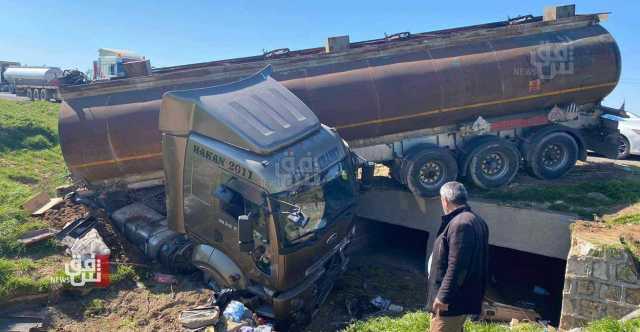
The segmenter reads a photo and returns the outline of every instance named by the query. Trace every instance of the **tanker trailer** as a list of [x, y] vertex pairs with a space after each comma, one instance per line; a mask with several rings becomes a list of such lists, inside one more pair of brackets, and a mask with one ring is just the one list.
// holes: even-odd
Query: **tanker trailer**
[[31, 100], [48, 100], [53, 99], [57, 101], [61, 100], [58, 89], [59, 80], [63, 75], [63, 71], [55, 67], [8, 67], [4, 73], [4, 77], [10, 88], [10, 92], [14, 93], [19, 96], [26, 96]]
[[198, 88], [229, 82], [248, 76], [269, 63], [274, 69], [273, 76], [309, 106], [322, 122], [335, 128], [353, 149], [369, 161], [390, 165], [393, 177], [420, 196], [434, 196], [445, 181], [463, 177], [484, 189], [508, 184], [522, 166], [537, 178], [550, 179], [562, 176], [591, 150], [610, 156], [615, 156], [617, 126], [600, 116], [610, 111], [600, 106], [601, 100], [614, 89], [620, 77], [621, 59], [617, 44], [600, 22], [602, 15], [575, 15], [570, 6], [547, 8], [554, 15], [520, 17], [506, 21], [416, 34], [405, 32], [374, 40], [350, 43], [347, 36], [328, 38], [326, 46], [295, 51], [280, 49], [256, 56], [156, 69], [149, 76], [127, 78], [61, 88], [64, 99], [59, 122], [62, 152], [72, 175], [92, 185], [162, 181], [162, 155], [158, 118], [161, 96], [168, 91]]

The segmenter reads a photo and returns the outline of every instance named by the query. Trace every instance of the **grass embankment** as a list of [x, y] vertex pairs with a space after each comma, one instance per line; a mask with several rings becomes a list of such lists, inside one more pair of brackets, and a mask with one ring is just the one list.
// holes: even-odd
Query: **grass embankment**
[[[410, 332], [422, 332], [427, 331], [430, 323], [430, 319], [429, 315], [423, 312], [411, 312], [399, 317], [378, 317], [363, 321], [359, 321], [352, 324], [343, 330], [343, 332], [393, 332], [397, 331]], [[533, 324], [522, 324], [515, 326], [512, 330], [508, 325], [504, 325], [489, 323], [477, 323], [466, 321], [464, 331], [475, 332], [541, 332], [545, 331], [544, 326]], [[627, 332], [640, 330], [640, 320], [634, 320], [623, 323], [615, 320], [606, 319], [591, 322], [586, 328], [586, 332]]]
[[[479, 193], [481, 197], [507, 202], [536, 205], [553, 210], [573, 213], [588, 219], [602, 215], [621, 205], [630, 205], [640, 202], [640, 178], [629, 178], [624, 180], [614, 179], [556, 185], [551, 182], [544, 186], [529, 186], [521, 188], [491, 190]], [[640, 221], [640, 215], [630, 219]], [[618, 223], [624, 221], [619, 219]]]
[[[28, 231], [48, 227], [42, 220], [30, 216], [23, 209], [21, 205], [34, 194], [45, 191], [53, 197], [56, 187], [69, 182], [69, 174], [61, 154], [58, 138], [58, 120], [59, 104], [46, 102], [21, 102], [0, 100], [0, 302], [22, 295], [43, 293], [61, 285], [58, 280], [65, 280], [64, 264], [67, 260], [52, 240], [29, 247], [20, 244], [17, 239]], [[120, 265], [110, 273], [111, 282], [115, 284], [123, 280], [138, 278], [137, 273], [131, 266]]]
[[[55, 187], [68, 181], [68, 173], [61, 154], [58, 139], [57, 125], [59, 104], [44, 102], [20, 102], [0, 100], [0, 300], [20, 294], [28, 294], [46, 291], [51, 287], [50, 278], [37, 275], [36, 271], [46, 262], [46, 256], [56, 250], [50, 241], [27, 249], [16, 240], [27, 231], [47, 227], [42, 221], [30, 217], [21, 207], [22, 203], [37, 192], [44, 191], [53, 193]], [[45, 259], [37, 261], [26, 257], [37, 254]]]

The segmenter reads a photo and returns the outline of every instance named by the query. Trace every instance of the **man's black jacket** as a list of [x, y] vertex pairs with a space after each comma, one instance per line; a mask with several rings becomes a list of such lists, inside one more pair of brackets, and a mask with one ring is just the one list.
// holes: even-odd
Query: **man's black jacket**
[[463, 206], [442, 217], [442, 223], [433, 247], [431, 269], [427, 284], [427, 310], [432, 310], [433, 302], [437, 298], [442, 302], [449, 305], [447, 312], [440, 312], [441, 316], [473, 315], [480, 314], [482, 302], [488, 278], [488, 228], [483, 219], [473, 213], [468, 206]]

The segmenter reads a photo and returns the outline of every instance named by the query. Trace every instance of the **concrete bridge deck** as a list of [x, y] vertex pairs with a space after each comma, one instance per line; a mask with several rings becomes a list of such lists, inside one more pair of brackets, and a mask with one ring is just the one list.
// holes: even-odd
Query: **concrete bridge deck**
[[[484, 218], [490, 228], [490, 244], [493, 245], [565, 260], [570, 247], [570, 226], [577, 217], [570, 214], [534, 209], [505, 206], [492, 201], [473, 199], [468, 203], [474, 211]], [[360, 217], [397, 225], [428, 232], [429, 236], [427, 251], [430, 252], [437, 232], [440, 225], [442, 212], [439, 198], [419, 198], [400, 188], [374, 188], [362, 193], [359, 200], [357, 215]]]

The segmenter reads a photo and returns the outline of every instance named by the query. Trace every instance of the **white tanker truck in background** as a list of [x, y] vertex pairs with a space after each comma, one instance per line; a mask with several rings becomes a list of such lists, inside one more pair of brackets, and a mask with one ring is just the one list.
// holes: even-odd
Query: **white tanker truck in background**
[[59, 79], [63, 77], [63, 71], [56, 67], [7, 67], [3, 74], [3, 78], [8, 87], [8, 91], [19, 96], [25, 96], [32, 100], [51, 100], [60, 101], [62, 100], [58, 89]]

